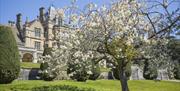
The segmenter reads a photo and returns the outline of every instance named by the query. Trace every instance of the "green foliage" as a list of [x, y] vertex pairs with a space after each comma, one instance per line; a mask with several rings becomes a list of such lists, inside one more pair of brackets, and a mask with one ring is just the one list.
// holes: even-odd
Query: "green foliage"
[[50, 55], [51, 57], [52, 53], [52, 48], [45, 48], [43, 54], [43, 56]]
[[85, 68], [85, 66], [82, 66], [80, 69], [77, 64], [74, 64], [68, 63], [67, 73], [69, 74], [71, 79], [79, 81], [84, 82], [89, 78], [89, 74], [87, 72]]
[[174, 70], [174, 77], [175, 79], [179, 79], [180, 81], [180, 64], [176, 64]]
[[[51, 56], [52, 55], [51, 51], [52, 53], [52, 48], [45, 48], [43, 54], [43, 56], [50, 55]], [[42, 71], [48, 68], [48, 63], [44, 62], [43, 62], [40, 64], [40, 68]]]
[[40, 70], [44, 71], [45, 70], [48, 68], [48, 63], [46, 62], [42, 63], [40, 65]]
[[[42, 62], [40, 65], [40, 70], [43, 72], [40, 74], [41, 78], [42, 79], [46, 81], [51, 81], [56, 77], [54, 76], [53, 76], [45, 72], [45, 69], [46, 71], [48, 67], [49, 67], [47, 62]], [[52, 48], [45, 48], [43, 54], [43, 56], [49, 55], [52, 56], [52, 52], [51, 54], [52, 50]]]
[[[97, 91], [121, 91], [119, 90], [121, 86], [119, 86], [120, 84], [121, 83], [117, 80], [98, 80], [94, 81], [88, 80], [84, 83], [85, 82], [78, 82], [70, 80], [66, 80], [58, 81], [49, 82], [41, 80], [18, 80], [14, 81], [9, 85], [4, 84], [0, 84], [0, 90], [3, 91], [32, 91], [33, 87], [34, 88], [45, 86], [55, 86], [59, 85], [63, 86], [64, 85], [77, 86], [79, 89], [84, 88], [92, 88], [96, 90]], [[130, 91], [180, 91], [180, 89], [179, 82], [165, 81], [156, 82], [152, 80], [129, 80], [128, 82]]]
[[[180, 60], [180, 39], [171, 38], [168, 44], [168, 49], [170, 49], [170, 51], [169, 55], [171, 56], [172, 60]], [[180, 61], [179, 62], [180, 64]]]
[[152, 80], [157, 78], [158, 74], [157, 69], [156, 67], [151, 66], [150, 61], [145, 61], [144, 69], [143, 73], [143, 77], [146, 79]]
[[95, 89], [89, 88], [78, 88], [77, 86], [65, 85], [61, 85], [57, 86], [45, 86], [33, 88], [32, 91], [95, 91]]
[[17, 44], [12, 32], [11, 28], [3, 26], [0, 26], [0, 84], [9, 83], [10, 83], [15, 79], [18, 77], [20, 70], [19, 52], [18, 49]]
[[[126, 67], [125, 68], [125, 73], [128, 79], [130, 78], [131, 74], [131, 62], [128, 62]], [[113, 75], [115, 78], [116, 79], [120, 80], [119, 75], [120, 73], [118, 68], [117, 67], [112, 69]]]
[[56, 78], [55, 73], [52, 75], [51, 75], [48, 73], [44, 72], [40, 74], [42, 80], [43, 79], [45, 81], [51, 81]]
[[169, 55], [171, 56], [172, 61], [173, 61], [175, 66], [174, 69], [174, 78], [176, 79], [180, 79], [180, 39], [176, 39], [174, 38], [176, 37], [172, 36], [171, 35], [170, 40], [168, 44], [168, 49], [170, 49]]
[[91, 71], [92, 73], [89, 78], [91, 80], [95, 80], [99, 77], [101, 72], [100, 69], [99, 65], [94, 63], [94, 61], [92, 61], [92, 70]]
[[[131, 61], [137, 54], [137, 52], [133, 45], [128, 44], [125, 42], [128, 42], [124, 39], [115, 39], [110, 43], [109, 43], [108, 47], [108, 51], [112, 56], [113, 54], [114, 59], [115, 58], [120, 60], [115, 60], [118, 61], [125, 61], [123, 60]], [[120, 63], [122, 62], [117, 62]]]

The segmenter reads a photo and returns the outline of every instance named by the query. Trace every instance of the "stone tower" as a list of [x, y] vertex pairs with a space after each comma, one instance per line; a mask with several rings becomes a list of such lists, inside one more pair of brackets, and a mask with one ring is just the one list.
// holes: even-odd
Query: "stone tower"
[[39, 10], [39, 19], [42, 24], [44, 24], [45, 20], [45, 11], [44, 7], [41, 7]]
[[22, 14], [20, 13], [19, 12], [16, 16], [16, 26], [19, 31], [22, 30]]
[[20, 40], [24, 42], [24, 32], [22, 22], [22, 14], [20, 13], [19, 12], [16, 16], [16, 26], [19, 32], [19, 34]]
[[46, 16], [47, 20], [46, 18], [45, 29], [45, 35], [44, 33], [45, 39], [45, 47], [52, 47], [53, 45], [53, 29], [54, 25], [53, 18], [54, 20], [53, 16], [54, 18], [53, 14], [54, 15], [53, 13], [56, 12], [54, 10], [56, 9], [52, 6], [50, 6], [48, 10], [48, 15]]

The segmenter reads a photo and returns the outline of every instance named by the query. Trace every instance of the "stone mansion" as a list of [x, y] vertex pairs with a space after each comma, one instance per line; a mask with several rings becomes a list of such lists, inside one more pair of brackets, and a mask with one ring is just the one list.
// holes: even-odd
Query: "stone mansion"
[[9, 21], [8, 24], [12, 29], [14, 35], [17, 42], [21, 61], [26, 62], [30, 62], [37, 63], [38, 58], [43, 54], [43, 52], [44, 48], [48, 47], [52, 47], [55, 43], [53, 40], [54, 36], [54, 33], [57, 31], [66, 30], [67, 28], [63, 23], [62, 19], [58, 13], [58, 9], [52, 6], [50, 6], [46, 12], [45, 9], [46, 8], [41, 7], [39, 10], [39, 14], [37, 18], [31, 21], [26, 20], [24, 24], [22, 22], [22, 17], [21, 13], [17, 14], [16, 17], [16, 22], [12, 21]]

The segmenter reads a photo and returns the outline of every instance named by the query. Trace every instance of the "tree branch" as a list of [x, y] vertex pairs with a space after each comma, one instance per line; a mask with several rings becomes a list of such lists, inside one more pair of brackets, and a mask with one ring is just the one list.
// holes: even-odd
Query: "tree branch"
[[180, 16], [178, 16], [177, 19], [176, 19], [168, 26], [154, 34], [149, 37], [148, 39], [150, 39], [163, 32], [166, 31], [176, 24], [176, 22], [180, 21]]

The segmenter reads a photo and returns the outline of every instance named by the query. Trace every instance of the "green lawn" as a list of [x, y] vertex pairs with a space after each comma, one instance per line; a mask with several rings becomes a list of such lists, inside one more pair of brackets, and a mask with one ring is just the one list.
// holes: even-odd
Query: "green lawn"
[[[48, 82], [39, 80], [33, 81], [34, 80], [26, 81], [19, 81], [15, 80], [12, 84], [4, 85], [6, 84], [1, 84], [0, 87], [0, 91], [11, 91], [12, 87], [14, 89], [16, 89], [16, 91], [30, 91], [32, 88], [42, 86], [62, 85], [67, 85], [78, 86], [80, 88], [93, 88], [97, 90], [95, 91], [120, 91], [120, 82], [116, 80], [104, 80], [90, 81], [84, 82], [68, 81], [65, 80], [61, 81], [56, 81]], [[131, 80], [130, 79], [129, 84], [130, 91], [180, 91], [180, 82], [178, 82], [162, 81], [158, 82], [145, 80]]]
[[21, 62], [20, 65], [21, 63], [21, 68], [40, 68], [40, 64], [38, 63], [26, 62]]
[[109, 72], [111, 70], [109, 68], [105, 68], [101, 67], [100, 70], [102, 72]]

